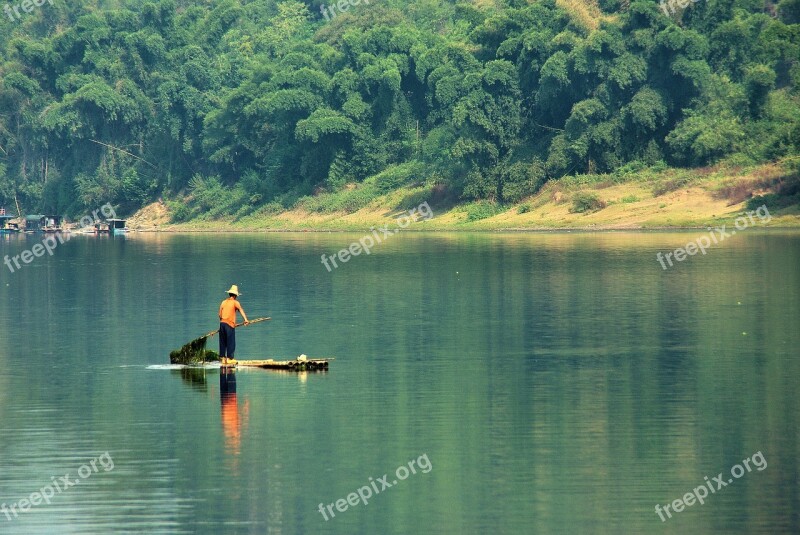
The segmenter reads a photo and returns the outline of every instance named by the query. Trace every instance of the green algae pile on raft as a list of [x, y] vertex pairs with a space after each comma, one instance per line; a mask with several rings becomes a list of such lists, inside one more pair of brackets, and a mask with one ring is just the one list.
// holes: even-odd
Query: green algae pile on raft
[[[211, 350], [205, 349], [208, 338], [217, 334], [220, 330], [214, 330], [190, 342], [177, 350], [170, 352], [170, 363], [187, 365], [192, 364], [202, 364], [203, 362], [216, 361], [220, 360], [218, 353]], [[237, 323], [234, 328], [255, 324], [271, 320], [270, 317], [255, 318], [247, 323]]]
[[220, 360], [218, 353], [212, 350], [205, 349], [207, 337], [201, 337], [187, 344], [180, 349], [170, 352], [170, 363], [187, 365], [196, 364], [201, 364], [205, 362], [212, 362]]

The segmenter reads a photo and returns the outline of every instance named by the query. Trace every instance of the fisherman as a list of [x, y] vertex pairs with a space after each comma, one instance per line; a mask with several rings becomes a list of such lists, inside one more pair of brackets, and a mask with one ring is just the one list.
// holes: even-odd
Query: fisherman
[[237, 310], [243, 316], [245, 326], [249, 324], [246, 314], [241, 305], [237, 299], [240, 294], [237, 285], [232, 285], [227, 292], [229, 297], [222, 302], [219, 309], [220, 326], [219, 331], [219, 337], [220, 357], [222, 366], [233, 365], [234, 363], [236, 314]]

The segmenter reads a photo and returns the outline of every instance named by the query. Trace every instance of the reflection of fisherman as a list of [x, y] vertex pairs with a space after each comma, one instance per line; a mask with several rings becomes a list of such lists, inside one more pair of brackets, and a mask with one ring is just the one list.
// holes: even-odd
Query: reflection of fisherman
[[228, 368], [222, 368], [220, 372], [221, 419], [225, 438], [225, 445], [228, 450], [235, 454], [240, 453], [243, 416], [246, 421], [249, 410], [249, 402], [245, 401], [243, 415], [239, 413], [239, 409], [236, 390], [236, 379], [234, 369]]

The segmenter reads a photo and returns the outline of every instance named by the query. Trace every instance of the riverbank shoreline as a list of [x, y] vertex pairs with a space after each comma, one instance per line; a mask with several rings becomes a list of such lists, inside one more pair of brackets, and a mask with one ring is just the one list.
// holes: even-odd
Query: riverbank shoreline
[[[470, 229], [457, 228], [447, 229], [408, 229], [403, 232], [418, 233], [416, 234], [431, 233], [475, 233], [488, 234], [517, 233], [521, 234], [528, 233], [534, 234], [563, 233], [650, 233], [706, 231], [715, 226], [709, 225], [707, 226], [681, 227], [606, 228], [524, 228]], [[251, 229], [185, 229], [179, 228], [157, 229], [135, 229], [132, 233], [149, 234], [288, 234], [305, 233], [328, 234], [349, 234], [363, 232], [370, 232], [372, 228], [364, 229]], [[800, 230], [800, 224], [792, 226], [775, 226], [765, 225], [756, 228], [768, 231], [795, 231]], [[715, 224], [720, 227], [720, 222]]]
[[[303, 198], [288, 209], [272, 203], [262, 207], [242, 208], [243, 215], [222, 216], [213, 219], [202, 213], [188, 221], [176, 223], [174, 210], [193, 202], [191, 193], [179, 201], [156, 202], [143, 208], [128, 218], [128, 227], [141, 232], [362, 232], [388, 227], [394, 228], [418, 207], [425, 206], [424, 219], [417, 214], [401, 229], [405, 231], [507, 232], [687, 230], [734, 224], [737, 218], [760, 211], [768, 217], [759, 217], [757, 227], [780, 228], [800, 228], [800, 205], [797, 201], [797, 174], [781, 164], [771, 163], [745, 169], [725, 167], [638, 173], [622, 177], [610, 175], [584, 175], [549, 181], [534, 195], [513, 203], [500, 204], [489, 201], [461, 201], [443, 193], [439, 184], [422, 182], [406, 185], [357, 204], [361, 189], [370, 185], [354, 184], [344, 191]], [[349, 210], [335, 209], [342, 204], [353, 207]]]

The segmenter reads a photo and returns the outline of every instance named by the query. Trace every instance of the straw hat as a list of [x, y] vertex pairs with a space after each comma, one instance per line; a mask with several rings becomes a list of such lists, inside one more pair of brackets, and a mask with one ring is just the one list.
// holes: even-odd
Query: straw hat
[[228, 294], [233, 294], [237, 296], [237, 297], [241, 295], [239, 292], [238, 287], [237, 285], [232, 285], [230, 289], [225, 292]]

